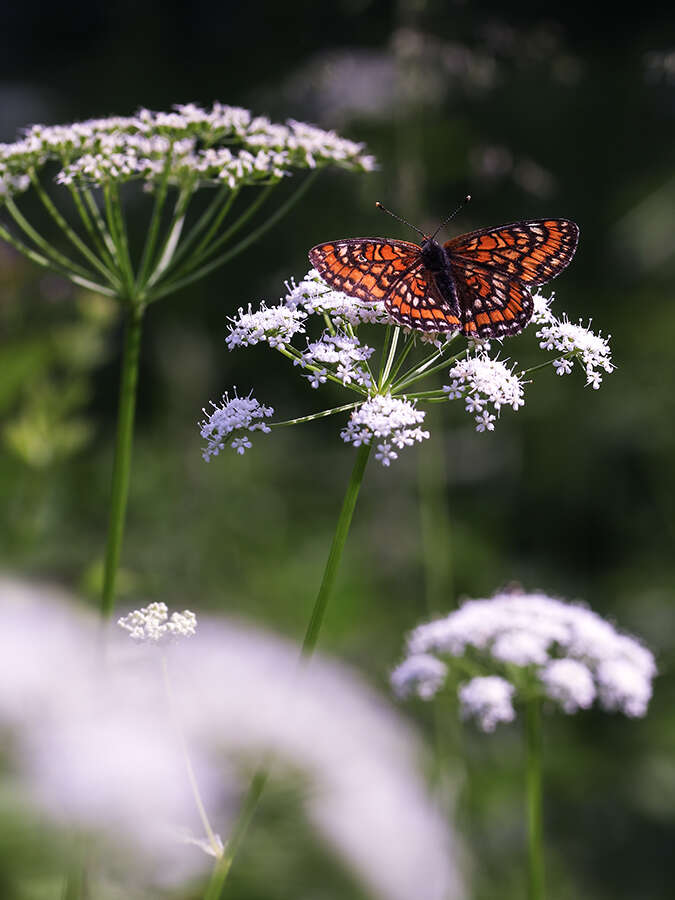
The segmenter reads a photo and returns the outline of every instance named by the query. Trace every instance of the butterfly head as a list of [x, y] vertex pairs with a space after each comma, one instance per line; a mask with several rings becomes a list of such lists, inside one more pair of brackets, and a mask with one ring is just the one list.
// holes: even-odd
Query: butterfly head
[[449, 259], [445, 248], [431, 236], [425, 236], [421, 246], [421, 252], [422, 258], [425, 268], [433, 272], [438, 272], [446, 270], [449, 266]]

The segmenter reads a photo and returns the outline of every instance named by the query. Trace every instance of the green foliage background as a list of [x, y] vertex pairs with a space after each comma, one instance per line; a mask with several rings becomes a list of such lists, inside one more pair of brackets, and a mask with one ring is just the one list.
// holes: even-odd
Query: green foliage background
[[[224, 321], [240, 304], [281, 295], [285, 278], [305, 274], [308, 248], [322, 239], [375, 234], [409, 235], [373, 208], [377, 198], [424, 228], [437, 222], [469, 191], [475, 199], [452, 226], [462, 230], [535, 216], [568, 216], [580, 223], [581, 241], [574, 264], [555, 284], [559, 307], [611, 334], [616, 370], [595, 393], [577, 373], [562, 380], [547, 370], [527, 390], [525, 408], [504, 414], [494, 434], [476, 436], [458, 404], [435, 412], [429, 445], [407, 453], [387, 472], [371, 462], [320, 648], [353, 664], [384, 691], [407, 630], [433, 611], [452, 609], [462, 596], [486, 596], [510, 581], [587, 603], [645, 639], [657, 654], [661, 672], [648, 718], [635, 722], [596, 713], [547, 720], [545, 733], [546, 825], [550, 858], [550, 896], [654, 900], [672, 896], [672, 845], [675, 820], [674, 615], [674, 447], [673, 285], [675, 76], [659, 55], [675, 48], [672, 19], [644, 4], [624, 19], [602, 20], [603, 6], [540, 11], [539, 4], [339, 1], [327, 9], [306, 2], [255, 5], [71, 4], [69, 9], [38, 5], [2, 11], [4, 30], [18, 35], [0, 65], [0, 139], [11, 141], [20, 126], [218, 99], [278, 118], [310, 120], [368, 144], [381, 166], [372, 176], [325, 174], [281, 227], [223, 271], [149, 309], [144, 339], [137, 430], [120, 603], [128, 608], [159, 599], [174, 607], [227, 612], [300, 639], [315, 595], [353, 456], [331, 420], [258, 438], [244, 458], [227, 455], [204, 465], [196, 425], [201, 408], [233, 384], [271, 404], [283, 418], [318, 410], [322, 399], [264, 347], [228, 354]], [[120, 346], [114, 309], [40, 273], [4, 247], [0, 249], [0, 415], [0, 564], [4, 570], [59, 582], [95, 600], [105, 533]], [[475, 898], [524, 896], [520, 730], [513, 726], [490, 738], [467, 733], [460, 817], [474, 857]], [[235, 900], [362, 896], [280, 791], [267, 799], [231, 881]], [[0, 823], [0, 893], [11, 898], [55, 896], [48, 853], [36, 853], [36, 838], [7, 813]], [[539, 357], [531, 334], [512, 350], [523, 365]], [[447, 764], [456, 771], [457, 731], [448, 722]], [[429, 709], [407, 709], [430, 734]]]

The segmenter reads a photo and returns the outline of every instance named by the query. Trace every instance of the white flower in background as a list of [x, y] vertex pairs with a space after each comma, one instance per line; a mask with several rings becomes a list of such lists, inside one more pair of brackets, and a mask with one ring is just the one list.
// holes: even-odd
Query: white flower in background
[[[218, 853], [222, 843], [204, 843], [175, 725], [179, 724], [213, 825], [226, 844], [253, 770], [264, 763], [273, 779], [284, 779], [284, 791], [295, 791], [313, 827], [373, 896], [387, 900], [460, 900], [464, 897], [448, 815], [431, 800], [423, 775], [423, 747], [407, 723], [351, 670], [316, 656], [302, 673], [298, 669], [299, 648], [270, 634], [234, 623], [203, 620], [194, 638], [166, 645], [171, 670], [173, 703], [169, 710], [161, 671], [151, 647], [111, 631], [102, 661], [99, 623], [44, 589], [0, 580], [0, 655], [9, 669], [0, 682], [0, 725], [8, 736], [6, 760], [18, 787], [43, 816], [58, 826], [83, 828], [103, 843], [101, 866], [122, 859], [127, 877], [162, 886], [175, 886], [202, 874], [211, 863], [203, 851]], [[247, 837], [256, 846], [255, 822]], [[298, 865], [305, 848], [297, 845]]]
[[540, 340], [540, 347], [549, 351], [553, 350], [564, 355], [554, 361], [553, 365], [558, 375], [569, 374], [572, 370], [574, 360], [585, 370], [588, 385], [598, 389], [602, 381], [602, 373], [612, 373], [615, 367], [612, 361], [609, 340], [610, 336], [604, 337], [592, 331], [580, 321], [576, 324], [569, 321], [564, 313], [562, 319], [557, 319], [550, 310], [553, 294], [548, 300], [540, 294], [536, 294], [533, 322], [540, 327], [535, 334]]
[[[270, 428], [263, 420], [273, 415], [273, 407], [263, 406], [250, 394], [246, 397], [239, 397], [235, 390], [235, 395], [231, 400], [227, 393], [223, 395], [221, 407], [212, 403], [213, 410], [210, 414], [203, 410], [207, 418], [200, 422], [200, 433], [202, 438], [208, 441], [203, 451], [203, 458], [207, 461], [224, 449], [226, 440], [233, 434], [240, 431], [254, 432], [258, 430], [269, 434]], [[244, 436], [239, 436], [231, 441], [232, 448], [240, 455], [251, 446], [250, 440]]]
[[425, 413], [417, 408], [413, 402], [388, 396], [377, 395], [363, 402], [351, 415], [348, 424], [341, 434], [343, 441], [351, 443], [357, 447], [378, 440], [376, 458], [386, 466], [398, 456], [392, 447], [400, 449], [429, 438], [429, 432], [418, 427], [424, 421]]
[[445, 663], [433, 655], [420, 653], [411, 655], [391, 674], [392, 686], [396, 694], [401, 697], [407, 697], [414, 693], [424, 699], [432, 698], [444, 684], [447, 674], [447, 667]]
[[118, 619], [118, 625], [129, 632], [130, 637], [136, 641], [158, 643], [169, 638], [190, 637], [195, 634], [197, 622], [195, 614], [187, 609], [182, 612], [173, 612], [169, 618], [167, 605], [161, 602], [156, 602]]
[[484, 732], [493, 732], [497, 724], [501, 722], [509, 722], [515, 720], [515, 712], [512, 701], [515, 688], [510, 682], [498, 676], [476, 677], [461, 685], [458, 692], [462, 717], [466, 719], [473, 718]]
[[140, 110], [135, 116], [99, 118], [60, 126], [33, 126], [26, 130], [24, 137], [12, 144], [0, 144], [0, 196], [25, 190], [28, 186], [27, 170], [37, 170], [53, 159], [62, 166], [55, 180], [64, 185], [94, 184], [101, 185], [141, 178], [151, 187], [168, 177], [172, 183], [194, 187], [198, 184], [225, 184], [233, 189], [244, 185], [276, 181], [298, 169], [313, 169], [331, 164], [352, 170], [369, 171], [374, 168], [374, 159], [365, 153], [363, 145], [341, 138], [334, 133], [291, 120], [285, 125], [274, 124], [264, 117], [253, 117], [248, 110], [216, 103], [209, 110], [192, 104], [177, 106], [171, 113]]
[[[398, 694], [415, 693], [426, 700], [443, 687], [448, 679], [414, 678], [416, 659], [432, 657], [445, 665], [449, 675], [462, 679], [468, 667], [479, 676], [468, 683], [484, 681], [483, 674], [511, 682], [514, 699], [542, 696], [556, 703], [567, 713], [589, 708], [596, 699], [604, 709], [619, 711], [630, 717], [642, 716], [646, 713], [656, 669], [653, 655], [634, 638], [617, 631], [614, 626], [586, 607], [567, 603], [540, 593], [503, 592], [489, 599], [470, 600], [444, 618], [416, 627], [408, 638], [408, 656], [392, 675], [392, 683]], [[460, 687], [460, 701], [465, 705], [464, 687]], [[490, 720], [477, 715], [481, 727]]]

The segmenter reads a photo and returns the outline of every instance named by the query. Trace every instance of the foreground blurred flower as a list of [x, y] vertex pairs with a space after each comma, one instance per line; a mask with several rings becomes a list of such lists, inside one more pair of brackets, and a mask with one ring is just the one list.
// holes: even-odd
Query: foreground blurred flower
[[586, 607], [575, 605], [539, 593], [529, 594], [513, 591], [499, 593], [490, 599], [470, 600], [446, 617], [418, 626], [408, 637], [408, 656], [391, 674], [392, 687], [399, 696], [416, 695], [427, 701], [444, 689], [457, 691], [462, 718], [473, 718], [481, 730], [492, 733], [499, 722], [513, 722], [518, 704], [525, 709], [529, 846], [529, 896], [534, 900], [544, 900], [542, 833], [541, 768], [541, 706], [557, 707], [570, 714], [590, 707], [596, 699], [602, 708], [632, 717], [645, 716], [657, 667], [652, 654], [634, 638], [617, 631], [614, 626]]
[[[274, 226], [304, 193], [318, 170], [332, 164], [351, 171], [370, 171], [375, 164], [362, 145], [292, 119], [284, 126], [251, 114], [248, 110], [216, 103], [208, 110], [192, 104], [178, 106], [171, 112], [140, 111], [134, 116], [93, 119], [61, 126], [31, 126], [16, 143], [0, 145], [0, 208], [5, 210], [13, 225], [0, 225], [0, 237], [38, 265], [52, 270], [80, 285], [120, 301], [127, 320], [120, 392], [119, 414], [102, 601], [102, 613], [110, 615], [114, 605], [115, 581], [122, 541], [128, 491], [142, 321], [147, 305], [197, 280], [233, 258]], [[289, 197], [254, 228], [241, 233], [283, 179], [301, 171], [312, 172]], [[119, 188], [138, 181], [153, 199], [147, 227], [139, 229], [137, 206], [124, 209]], [[31, 189], [57, 235], [44, 235], [17, 205], [18, 196]], [[146, 237], [143, 248], [130, 245], [130, 220]], [[195, 195], [210, 193], [208, 205], [195, 211]], [[54, 177], [59, 188], [54, 193], [45, 187]], [[235, 448], [242, 452], [249, 444], [240, 441]]]
[[[211, 842], [204, 842], [175, 731], [177, 721], [188, 745], [202, 793], [223, 837], [231, 830], [238, 796], [252, 768], [263, 759], [271, 760], [271, 778], [283, 779], [288, 792], [302, 774], [301, 801], [316, 832], [334, 849], [374, 895], [389, 900], [454, 900], [463, 896], [452, 838], [445, 814], [432, 804], [419, 771], [422, 747], [401, 718], [355, 675], [336, 663], [314, 659], [308, 677], [298, 678], [297, 648], [273, 636], [233, 623], [200, 620], [199, 631], [188, 639], [156, 646], [110, 635], [104, 667], [95, 658], [97, 624], [66, 604], [58, 593], [7, 580], [0, 582], [0, 650], [7, 673], [0, 685], [0, 724], [12, 736], [10, 764], [21, 774], [20, 783], [32, 800], [57, 825], [81, 829], [106, 842], [101, 861], [140, 865], [138, 876], [160, 885], [176, 884], [208, 867]], [[172, 703], [169, 709], [157, 654], [164, 653], [172, 671]], [[155, 604], [137, 613], [146, 620], [162, 613]], [[275, 875], [262, 867], [262, 881]]]
[[[314, 390], [331, 381], [357, 397], [356, 401], [286, 422], [269, 422], [265, 429], [307, 422], [337, 413], [350, 412], [349, 421], [339, 434], [345, 442], [377, 447], [376, 459], [387, 467], [398, 457], [398, 451], [430, 437], [422, 427], [426, 412], [417, 405], [460, 399], [473, 419], [476, 432], [492, 432], [504, 406], [516, 411], [524, 405], [524, 387], [527, 375], [542, 366], [519, 372], [515, 364], [490, 353], [490, 343], [470, 340], [468, 344], [455, 332], [428, 335], [395, 327], [381, 303], [364, 302], [328, 288], [314, 269], [297, 285], [291, 280], [284, 298], [276, 307], [261, 303], [256, 312], [250, 305], [229, 320], [226, 342], [230, 350], [266, 343], [293, 362]], [[550, 310], [550, 301], [536, 293], [534, 323], [541, 348], [558, 352], [552, 363], [558, 375], [570, 372], [576, 359], [585, 370], [588, 384], [598, 388], [602, 372], [613, 371], [608, 342], [582, 326], [557, 319]], [[218, 453], [228, 441], [239, 455], [252, 445], [245, 430], [252, 430], [246, 421], [239, 429], [234, 420], [224, 433], [219, 426], [223, 411], [218, 407], [200, 423], [201, 436], [208, 442], [203, 454], [207, 460]], [[378, 364], [376, 350], [361, 338], [362, 327], [370, 325], [387, 326]], [[421, 382], [445, 370], [449, 383], [420, 391]], [[309, 336], [311, 326], [319, 324], [317, 336]], [[304, 337], [305, 347], [292, 343]], [[252, 400], [261, 410], [272, 410]]]

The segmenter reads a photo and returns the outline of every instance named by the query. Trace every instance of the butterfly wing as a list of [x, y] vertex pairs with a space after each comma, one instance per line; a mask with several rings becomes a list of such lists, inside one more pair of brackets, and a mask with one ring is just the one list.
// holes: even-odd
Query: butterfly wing
[[417, 329], [432, 331], [446, 331], [459, 329], [460, 322], [435, 286], [432, 274], [425, 269], [421, 256], [421, 248], [416, 244], [404, 241], [378, 238], [363, 239], [359, 238], [331, 242], [317, 245], [309, 253], [309, 259], [324, 280], [330, 287], [365, 301], [383, 301], [390, 316], [401, 325]]
[[309, 260], [330, 287], [362, 300], [371, 301], [382, 301], [400, 278], [421, 263], [419, 246], [410, 242], [377, 238], [358, 238], [322, 243], [309, 250]]
[[465, 333], [489, 338], [518, 333], [531, 318], [533, 306], [527, 287], [544, 284], [559, 275], [573, 258], [578, 241], [579, 229], [575, 223], [564, 219], [546, 219], [515, 223], [495, 228], [483, 229], [454, 238], [445, 244], [457, 290]]

